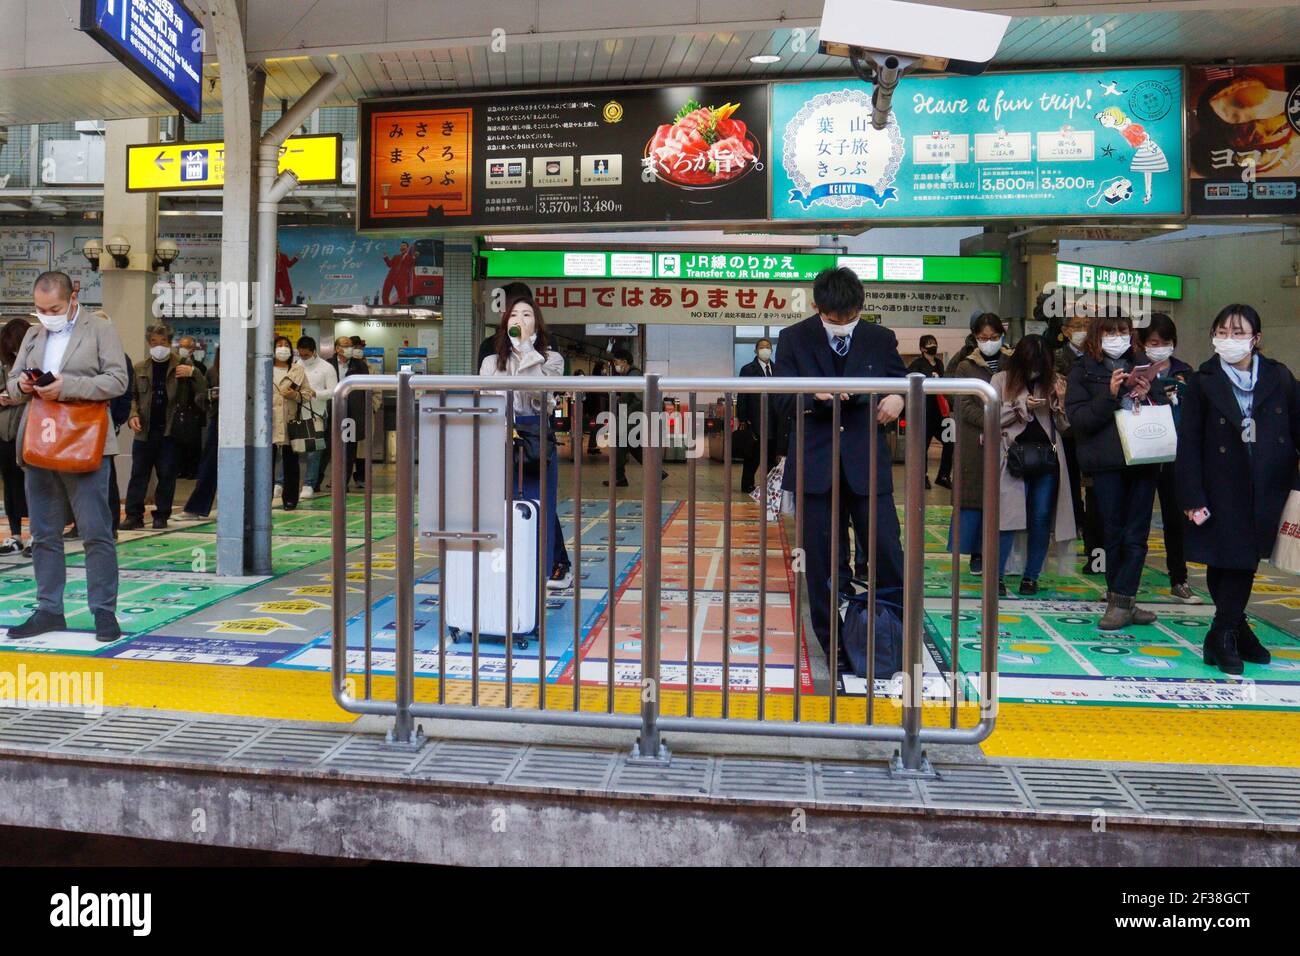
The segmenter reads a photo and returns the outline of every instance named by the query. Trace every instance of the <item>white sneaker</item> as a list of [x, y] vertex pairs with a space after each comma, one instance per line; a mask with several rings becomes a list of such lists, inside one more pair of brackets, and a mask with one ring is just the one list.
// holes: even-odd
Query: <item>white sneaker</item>
[[172, 516], [171, 520], [182, 523], [189, 522], [197, 522], [208, 521], [210, 516], [205, 516], [192, 513], [187, 511], [183, 511], [178, 514]]
[[7, 555], [20, 553], [23, 549], [23, 545], [21, 541], [12, 537], [7, 537], [0, 545], [0, 555]]
[[278, 485], [274, 485], [272, 500], [282, 499], [282, 486]]
[[304, 486], [300, 493], [300, 499], [304, 500], [314, 498], [314, 490], [309, 486]]

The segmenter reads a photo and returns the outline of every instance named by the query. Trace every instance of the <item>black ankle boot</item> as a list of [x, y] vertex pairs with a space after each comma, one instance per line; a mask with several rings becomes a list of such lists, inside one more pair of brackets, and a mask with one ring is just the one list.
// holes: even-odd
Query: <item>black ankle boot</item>
[[1241, 656], [1238, 651], [1234, 629], [1212, 626], [1205, 640], [1203, 650], [1203, 661], [1210, 666], [1217, 666], [1224, 674], [1241, 675], [1244, 669]]
[[1271, 654], [1261, 643], [1247, 621], [1243, 620], [1236, 626], [1236, 646], [1241, 660], [1255, 664], [1266, 665], [1271, 662]]

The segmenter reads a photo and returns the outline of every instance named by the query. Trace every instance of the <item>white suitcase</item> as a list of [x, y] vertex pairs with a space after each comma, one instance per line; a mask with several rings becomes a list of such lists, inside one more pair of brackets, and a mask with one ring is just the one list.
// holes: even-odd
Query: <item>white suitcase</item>
[[[510, 625], [517, 646], [525, 648], [537, 625], [538, 593], [538, 533], [540, 509], [537, 500], [516, 500], [504, 505], [513, 517], [513, 557], [511, 601], [513, 608]], [[446, 623], [453, 640], [471, 641], [474, 627], [473, 584], [474, 558], [472, 544], [448, 542], [446, 559]], [[480, 545], [478, 588], [478, 628], [480, 637], [491, 636], [502, 638], [506, 635], [506, 565], [503, 540], [499, 545]]]

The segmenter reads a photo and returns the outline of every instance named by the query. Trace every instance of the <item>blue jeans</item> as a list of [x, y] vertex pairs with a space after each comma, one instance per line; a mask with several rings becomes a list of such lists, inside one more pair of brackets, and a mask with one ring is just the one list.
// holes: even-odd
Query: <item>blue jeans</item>
[[[547, 500], [541, 504], [548, 530], [547, 530], [549, 558], [548, 574], [557, 564], [568, 568], [571, 564], [557, 512], [558, 478], [558, 454], [553, 446], [547, 448]], [[530, 475], [525, 468], [521, 488], [516, 491], [516, 498], [540, 500], [540, 476]], [[521, 424], [537, 424], [539, 416], [518, 416], [515, 420]]]
[[[1052, 520], [1055, 509], [1058, 476], [1054, 473], [1024, 479], [1025, 488], [1028, 547], [1023, 579], [1036, 581], [1045, 563], [1051, 536]], [[1002, 530], [1000, 534], [999, 577], [1004, 576], [1006, 565], [1017, 531]]]
[[306, 473], [305, 487], [310, 487], [314, 492], [320, 489], [321, 481], [321, 466], [324, 452], [318, 451], [307, 453], [306, 458], [305, 475]]
[[[960, 508], [960, 541], [959, 554], [982, 555], [982, 521], [983, 513], [981, 508]], [[950, 526], [947, 550], [952, 551], [952, 524], [950, 519]]]

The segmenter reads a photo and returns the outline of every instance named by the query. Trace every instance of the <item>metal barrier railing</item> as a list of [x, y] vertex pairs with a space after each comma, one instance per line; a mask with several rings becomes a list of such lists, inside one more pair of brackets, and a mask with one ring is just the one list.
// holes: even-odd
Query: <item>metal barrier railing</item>
[[[349, 376], [334, 390], [331, 422], [333, 607], [332, 688], [336, 704], [350, 713], [393, 716], [389, 741], [403, 745], [418, 742], [417, 717], [449, 718], [639, 730], [635, 758], [667, 760], [663, 731], [734, 733], [898, 742], [897, 768], [911, 773], [925, 770], [924, 743], [977, 744], [993, 732], [997, 701], [998, 576], [987, 572], [982, 580], [980, 662], [974, 682], [980, 717], [973, 726], [959, 726], [959, 704], [971, 678], [959, 668], [961, 427], [954, 437], [951, 616], [947, 726], [926, 726], [921, 719], [926, 702], [923, 671], [926, 396], [954, 395], [952, 417], [960, 423], [962, 397], [983, 403], [969, 421], [981, 421], [983, 495], [982, 550], [995, 568], [999, 545], [1000, 410], [996, 390], [982, 380], [928, 378], [915, 374], [903, 379], [580, 377], [436, 376], [401, 374]], [[842, 395], [852, 402], [865, 395], [869, 425], [869, 500], [878, 499], [879, 407], [881, 396], [903, 395], [906, 442], [903, 506], [903, 667], [900, 724], [877, 722], [875, 648], [877, 519], [868, 523], [868, 620], [865, 722], [840, 721], [836, 674], [840, 640], [839, 586], [831, 585], [828, 721], [804, 720], [798, 652], [801, 637], [810, 636], [805, 569], [796, 569], [797, 586], [791, 596], [796, 649], [790, 721], [767, 719], [767, 564], [769, 516], [760, 503], [756, 720], [733, 717], [731, 636], [733, 521], [731, 424], [734, 395], [758, 394], [760, 417], [758, 487], [765, 488], [773, 457], [768, 438], [772, 399], [792, 419], [797, 486], [794, 505], [794, 548], [805, 548], [805, 413], [823, 392], [829, 395], [831, 422], [830, 558], [831, 582], [837, 582], [843, 543], [840, 538]], [[642, 502], [640, 714], [616, 712], [616, 538], [619, 523], [615, 443], [609, 446], [606, 550], [608, 595], [604, 623], [608, 649], [604, 709], [584, 710], [581, 647], [584, 401], [607, 393], [611, 410], [619, 407], [619, 395], [640, 394], [646, 410], [658, 411], [665, 393], [686, 394], [692, 414], [698, 393], [723, 393], [721, 717], [697, 715], [696, 599], [697, 457], [687, 457], [686, 714], [674, 717], [661, 712], [661, 435], [641, 445], [644, 484]], [[504, 503], [515, 499], [515, 396], [575, 393], [572, 421], [574, 514], [573, 677], [569, 710], [548, 706], [548, 695], [565, 691], [547, 683], [548, 469], [550, 421], [548, 397], [538, 418], [538, 573], [536, 706], [517, 706], [514, 672], [514, 513]], [[396, 553], [394, 699], [376, 699], [372, 681], [372, 470], [366, 467], [364, 693], [356, 697], [348, 670], [347, 543], [345, 454], [341, 454], [349, 395], [356, 392], [396, 391]], [[426, 420], [419, 451], [436, 458], [437, 521], [417, 534], [437, 549], [439, 622], [437, 701], [415, 701], [415, 618], [417, 407]], [[505, 564], [504, 707], [480, 704], [480, 558], [486, 545]], [[470, 556], [472, 617], [469, 704], [448, 704], [448, 545]], [[505, 419], [503, 527], [484, 528], [481, 485], [487, 478], [482, 428]], [[469, 458], [448, 469], [448, 430], [469, 423], [473, 435]], [[467, 478], [470, 496], [463, 513], [449, 513], [448, 487], [464, 495]]]

